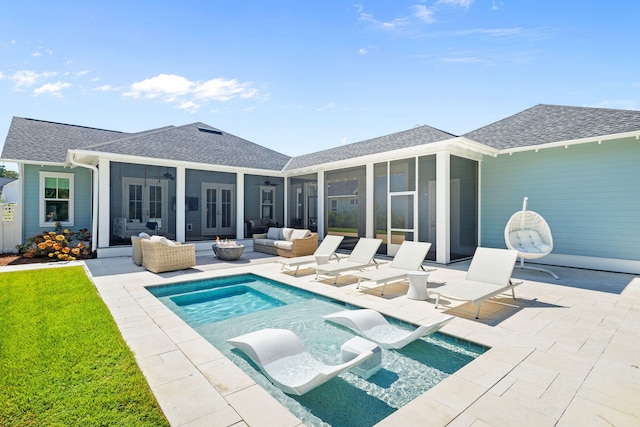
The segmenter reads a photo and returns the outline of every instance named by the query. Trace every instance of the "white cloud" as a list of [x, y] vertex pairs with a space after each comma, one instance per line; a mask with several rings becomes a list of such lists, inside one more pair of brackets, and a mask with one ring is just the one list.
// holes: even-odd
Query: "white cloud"
[[31, 55], [31, 56], [36, 57], [40, 57], [42, 55], [41, 52], [37, 51], [35, 53], [34, 51]]
[[61, 96], [61, 92], [62, 90], [72, 86], [70, 83], [62, 82], [59, 81], [55, 83], [48, 83], [38, 88], [34, 89], [34, 95], [38, 96], [39, 95], [47, 94], [58, 97]]
[[470, 7], [474, 0], [438, 0], [437, 4], [447, 4], [455, 6], [463, 7], [468, 9]]
[[503, 4], [504, 3], [499, 3], [493, 0], [491, 10], [495, 10], [493, 11], [500, 9]]
[[415, 5], [412, 7], [413, 15], [419, 20], [426, 23], [430, 24], [436, 21], [433, 16], [433, 10], [429, 9], [423, 5]]
[[330, 102], [328, 103], [322, 107], [317, 108], [316, 112], [317, 111], [323, 111], [335, 108], [335, 104], [334, 102]]
[[128, 91], [122, 95], [136, 99], [141, 98], [158, 100], [169, 103], [177, 103], [179, 108], [192, 111], [201, 107], [199, 102], [228, 101], [235, 98], [248, 99], [257, 95], [258, 90], [252, 87], [252, 82], [241, 83], [234, 79], [229, 80], [221, 78], [217, 78], [205, 81], [192, 81], [182, 76], [170, 74], [159, 74], [161, 75], [133, 83]]
[[114, 87], [108, 84], [105, 84], [103, 85], [92, 88], [94, 89], [91, 90], [96, 91], [106, 92], [111, 91], [117, 91], [121, 89], [122, 88], [116, 87]]
[[358, 51], [359, 54], [362, 55], [366, 55], [368, 52], [368, 50], [364, 48], [360, 48]]
[[473, 4], [473, 0], [438, 0], [431, 8], [421, 4], [416, 4], [411, 7], [411, 13], [405, 16], [398, 17], [389, 21], [380, 20], [374, 17], [373, 14], [365, 12], [364, 7], [360, 4], [353, 5], [357, 11], [359, 20], [370, 24], [372, 28], [388, 31], [401, 30], [405, 31], [410, 30], [416, 31], [416, 26], [423, 24], [433, 24], [436, 20], [436, 11], [440, 5], [448, 5], [467, 9]]
[[485, 29], [479, 28], [481, 29], [473, 29], [455, 32], [454, 34], [459, 35], [469, 35], [478, 34], [485, 35], [491, 37], [510, 37], [520, 35], [524, 33], [524, 29], [520, 28]]
[[34, 85], [39, 80], [55, 76], [58, 74], [54, 72], [49, 72], [37, 73], [33, 71], [27, 70], [21, 70], [16, 72], [12, 75], [5, 77], [14, 81], [17, 88], [24, 87], [30, 87]]

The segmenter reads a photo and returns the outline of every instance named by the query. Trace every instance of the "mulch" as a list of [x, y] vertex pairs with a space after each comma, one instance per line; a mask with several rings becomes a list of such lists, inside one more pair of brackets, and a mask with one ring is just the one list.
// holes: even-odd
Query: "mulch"
[[6, 254], [0, 254], [0, 266], [32, 264], [41, 263], [53, 262], [47, 258], [27, 258], [18, 254], [8, 253]]

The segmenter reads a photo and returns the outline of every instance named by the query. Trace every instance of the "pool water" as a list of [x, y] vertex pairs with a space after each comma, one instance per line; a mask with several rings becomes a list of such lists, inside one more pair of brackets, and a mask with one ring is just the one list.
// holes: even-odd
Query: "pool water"
[[[242, 369], [308, 426], [372, 426], [411, 401], [483, 353], [487, 348], [440, 333], [417, 340], [401, 349], [393, 350], [382, 349], [382, 369], [366, 380], [348, 371], [302, 396], [291, 396], [284, 393], [270, 382], [247, 356], [227, 343], [227, 339], [264, 328], [283, 328], [291, 330], [301, 339], [309, 352], [327, 364], [341, 364], [340, 346], [356, 335], [352, 331], [324, 320], [323, 315], [353, 307], [334, 300], [254, 275], [243, 275], [147, 288], [155, 296]], [[390, 322], [410, 330], [416, 327], [388, 318]]]

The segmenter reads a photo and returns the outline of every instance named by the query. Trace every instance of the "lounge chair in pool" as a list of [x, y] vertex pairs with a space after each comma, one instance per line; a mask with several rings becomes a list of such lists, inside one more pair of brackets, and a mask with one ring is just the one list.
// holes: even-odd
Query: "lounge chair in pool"
[[296, 395], [302, 395], [346, 371], [357, 366], [372, 356], [373, 352], [368, 350], [361, 353], [349, 361], [338, 365], [327, 365], [317, 359], [306, 351], [302, 343], [295, 333], [286, 329], [277, 329], [267, 328], [230, 339], [226, 341], [244, 352], [262, 371], [269, 380], [286, 393]]
[[335, 278], [333, 283], [336, 284], [340, 274], [346, 271], [361, 270], [370, 266], [374, 265], [378, 266], [374, 258], [375, 255], [382, 242], [382, 239], [364, 238], [360, 238], [349, 256], [345, 259], [340, 260], [340, 262], [334, 262], [323, 264], [319, 263], [312, 267], [316, 270], [316, 275], [315, 279], [317, 280], [319, 275], [334, 276]]
[[431, 246], [431, 243], [421, 242], [404, 241], [401, 245], [393, 260], [388, 268], [382, 268], [374, 270], [369, 270], [353, 274], [353, 276], [358, 277], [358, 283], [357, 288], [359, 288], [362, 281], [373, 281], [377, 285], [384, 284], [381, 293], [383, 296], [387, 283], [406, 279], [409, 272], [421, 269], [424, 271], [435, 271], [435, 268], [425, 269], [422, 264]]
[[384, 348], [401, 348], [418, 339], [436, 332], [443, 326], [454, 318], [453, 316], [447, 316], [425, 325], [421, 325], [416, 329], [411, 331], [392, 325], [385, 319], [383, 315], [376, 311], [371, 309], [358, 309], [354, 310], [345, 310], [323, 316], [325, 320], [347, 327], [365, 338], [374, 342]]
[[297, 276], [298, 270], [302, 265], [313, 264], [317, 262], [317, 259], [323, 259], [315, 257], [324, 257], [328, 261], [332, 259], [340, 260], [336, 252], [344, 237], [345, 236], [331, 235], [326, 235], [318, 247], [312, 255], [309, 255], [284, 259], [279, 261], [282, 265], [282, 270], [295, 268], [294, 275]]
[[478, 247], [474, 255], [465, 278], [461, 280], [451, 282], [436, 288], [429, 289], [430, 293], [437, 295], [435, 308], [438, 308], [440, 297], [442, 296], [456, 300], [469, 301], [473, 305], [477, 305], [476, 319], [478, 319], [482, 302], [510, 290], [515, 300], [514, 288], [523, 282], [510, 279], [519, 253], [515, 250], [486, 248]]

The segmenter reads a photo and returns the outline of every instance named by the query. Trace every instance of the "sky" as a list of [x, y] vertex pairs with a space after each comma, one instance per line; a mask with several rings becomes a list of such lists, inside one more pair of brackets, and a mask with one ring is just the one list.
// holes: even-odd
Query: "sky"
[[640, 37], [637, 20], [640, 15], [640, 1], [515, 0], [343, 1], [331, 0], [283, 1], [164, 1], [24, 1], [0, 0], [0, 144], [4, 143], [13, 116], [130, 132], [202, 122], [292, 157], [426, 125], [460, 135], [539, 104], [551, 104], [640, 110]]

